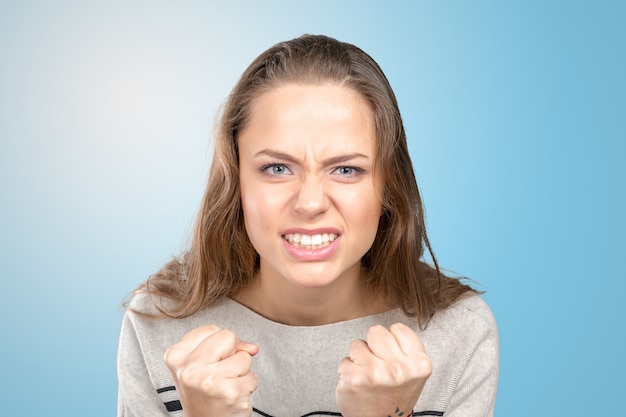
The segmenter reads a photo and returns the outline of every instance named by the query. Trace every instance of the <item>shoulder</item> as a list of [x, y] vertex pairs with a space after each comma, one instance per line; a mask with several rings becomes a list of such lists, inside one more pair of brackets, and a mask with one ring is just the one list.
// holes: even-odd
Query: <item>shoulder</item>
[[167, 317], [162, 311], [171, 311], [175, 305], [173, 301], [165, 297], [156, 296], [145, 292], [136, 292], [128, 304], [124, 320], [142, 337], [153, 339], [158, 339], [161, 343], [165, 341], [172, 343], [177, 341], [188, 332], [195, 328], [208, 324], [216, 324], [222, 327], [227, 327], [241, 320], [243, 310], [241, 306], [227, 297], [221, 299], [208, 306], [202, 308], [189, 316], [178, 318]]
[[420, 334], [427, 352], [433, 364], [433, 372], [420, 398], [420, 402], [435, 404], [435, 409], [446, 410], [446, 415], [457, 416], [492, 415], [499, 372], [499, 341], [497, 325], [493, 313], [482, 297], [474, 293], [462, 297], [446, 309], [435, 314], [425, 330]]
[[449, 307], [435, 314], [432, 319], [430, 324], [436, 327], [447, 328], [460, 328], [470, 326], [472, 330], [482, 329], [485, 331], [497, 333], [497, 325], [496, 320], [489, 306], [480, 295], [473, 293], [463, 296]]
[[119, 351], [134, 362], [139, 358], [146, 363], [147, 369], [163, 369], [163, 356], [168, 348], [179, 341], [190, 331], [203, 325], [214, 324], [222, 328], [233, 328], [237, 325], [244, 326], [248, 329], [252, 328], [253, 324], [250, 320], [246, 320], [245, 313], [239, 305], [228, 298], [224, 298], [207, 307], [201, 309], [188, 317], [180, 318], [169, 318], [159, 314], [158, 306], [162, 306], [169, 301], [144, 293], [139, 292], [135, 294], [129, 304], [122, 323], [119, 346]]
[[480, 295], [473, 293], [462, 297], [446, 309], [438, 312], [434, 315], [426, 328], [422, 333], [426, 344], [430, 344], [431, 348], [439, 352], [457, 355], [464, 351], [468, 356], [477, 349], [482, 349], [488, 345], [494, 357], [498, 357], [499, 345], [499, 338], [496, 320], [490, 308]]
[[154, 297], [144, 291], [136, 291], [133, 295], [128, 305], [128, 310], [136, 312], [143, 314], [154, 315], [159, 314], [159, 309], [158, 311], [157, 305], [161, 305], [165, 300], [161, 297]]
[[139, 342], [143, 349], [156, 349], [165, 348], [174, 343], [184, 335], [187, 327], [186, 323], [190, 319], [177, 319], [167, 318], [159, 309], [166, 308], [169, 301], [161, 297], [154, 296], [145, 292], [139, 292], [135, 293], [127, 306], [127, 310], [125, 314], [122, 326], [122, 336], [130, 335]]
[[180, 318], [170, 318], [163, 314], [161, 310], [167, 311], [172, 309], [174, 301], [164, 297], [157, 296], [144, 292], [136, 292], [128, 304], [124, 320], [126, 327], [133, 330], [139, 340], [162, 349], [176, 342], [191, 330], [202, 325], [215, 322], [217, 317], [229, 308], [229, 304], [220, 301], [209, 307], [203, 308], [188, 317]]

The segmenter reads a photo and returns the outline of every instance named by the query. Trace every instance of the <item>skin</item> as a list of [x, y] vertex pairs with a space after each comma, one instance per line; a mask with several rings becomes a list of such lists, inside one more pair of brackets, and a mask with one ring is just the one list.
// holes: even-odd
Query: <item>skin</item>
[[197, 328], [188, 333], [177, 343], [167, 350], [164, 358], [177, 389], [185, 417], [200, 416], [250, 416], [252, 412], [250, 396], [257, 386], [257, 376], [251, 369], [252, 357], [258, 353], [258, 346], [239, 340], [232, 332], [212, 325]]
[[[379, 179], [372, 170], [376, 154], [376, 139], [374, 125], [370, 110], [361, 97], [349, 89], [330, 84], [321, 86], [289, 84], [272, 90], [257, 98], [253, 105], [251, 119], [239, 138], [241, 198], [246, 228], [251, 241], [260, 256], [260, 271], [252, 286], [239, 294], [239, 300], [270, 319], [292, 325], [313, 325], [334, 322], [364, 315], [372, 298], [360, 284], [361, 269], [360, 260], [373, 243], [382, 211]], [[284, 232], [296, 229], [306, 231], [333, 230], [339, 235], [338, 247], [331, 257], [316, 261], [305, 261], [293, 256], [285, 246]]]
[[343, 416], [354, 416], [369, 417], [392, 416], [400, 417], [410, 415], [432, 370], [432, 364], [424, 349], [422, 342], [412, 329], [398, 322], [387, 329], [382, 326], [374, 326], [369, 329], [366, 340], [356, 340], [351, 344], [348, 357], [341, 362], [338, 369], [339, 381], [336, 390], [337, 403]]
[[[251, 116], [239, 139], [241, 197], [246, 229], [251, 241], [260, 256], [260, 269], [250, 285], [232, 297], [236, 300], [269, 319], [291, 325], [321, 325], [383, 312], [388, 308], [380, 298], [368, 292], [361, 283], [363, 271], [360, 260], [373, 243], [382, 211], [381, 180], [373, 169], [376, 153], [376, 135], [371, 111], [362, 97], [351, 89], [333, 84], [310, 85], [286, 84], [264, 93], [253, 101]], [[354, 341], [349, 348], [349, 356], [338, 365], [339, 380], [336, 390], [337, 403], [343, 416], [401, 416], [409, 414], [432, 370], [429, 359], [418, 336], [407, 326], [396, 324], [387, 329], [381, 326], [371, 327], [365, 340]], [[251, 370], [252, 361], [259, 348], [253, 344], [244, 342], [228, 330], [213, 326], [205, 326], [194, 330], [167, 351], [165, 360], [173, 376], [186, 417], [221, 415], [228, 416], [251, 416], [250, 394], [256, 389], [257, 377]], [[313, 247], [287, 241], [287, 236], [295, 233], [337, 235], [333, 242]]]

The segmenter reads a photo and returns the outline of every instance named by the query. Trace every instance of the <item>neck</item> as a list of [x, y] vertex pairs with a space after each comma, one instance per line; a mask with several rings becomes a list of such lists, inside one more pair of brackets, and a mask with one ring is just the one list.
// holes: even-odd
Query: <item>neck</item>
[[301, 326], [313, 326], [329, 324], [349, 320], [382, 312], [387, 309], [378, 296], [373, 296], [361, 283], [359, 272], [353, 279], [340, 280], [324, 287], [307, 287], [293, 286], [288, 284], [278, 285], [272, 280], [263, 278], [262, 274], [258, 272], [251, 284], [234, 295], [233, 299], [237, 301], [270, 320], [288, 325]]

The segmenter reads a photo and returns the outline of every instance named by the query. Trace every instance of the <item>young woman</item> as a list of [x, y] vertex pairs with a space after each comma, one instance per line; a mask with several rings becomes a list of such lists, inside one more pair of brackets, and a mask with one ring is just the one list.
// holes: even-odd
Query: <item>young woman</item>
[[150, 278], [133, 296], [122, 326], [118, 358], [119, 393], [118, 416], [342, 416], [487, 416], [493, 414], [499, 369], [497, 328], [490, 310], [474, 290], [425, 262], [423, 256], [426, 249], [435, 260], [426, 234], [422, 204], [412, 167], [397, 102], [385, 75], [371, 57], [356, 47], [324, 36], [304, 36], [272, 47], [257, 58], [244, 73], [226, 103], [217, 135], [210, 175], [190, 249]]

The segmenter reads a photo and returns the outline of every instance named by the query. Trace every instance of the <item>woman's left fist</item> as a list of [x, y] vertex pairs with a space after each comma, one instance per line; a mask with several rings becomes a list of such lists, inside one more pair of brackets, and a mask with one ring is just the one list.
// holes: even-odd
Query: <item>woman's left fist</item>
[[379, 325], [370, 328], [367, 335], [367, 341], [357, 339], [351, 344], [348, 357], [342, 360], [338, 367], [339, 380], [336, 390], [336, 398], [339, 409], [344, 417], [375, 417], [388, 416], [395, 417], [410, 416], [426, 382], [432, 372], [432, 365], [420, 339], [415, 332], [404, 324], [397, 323], [387, 329]]

